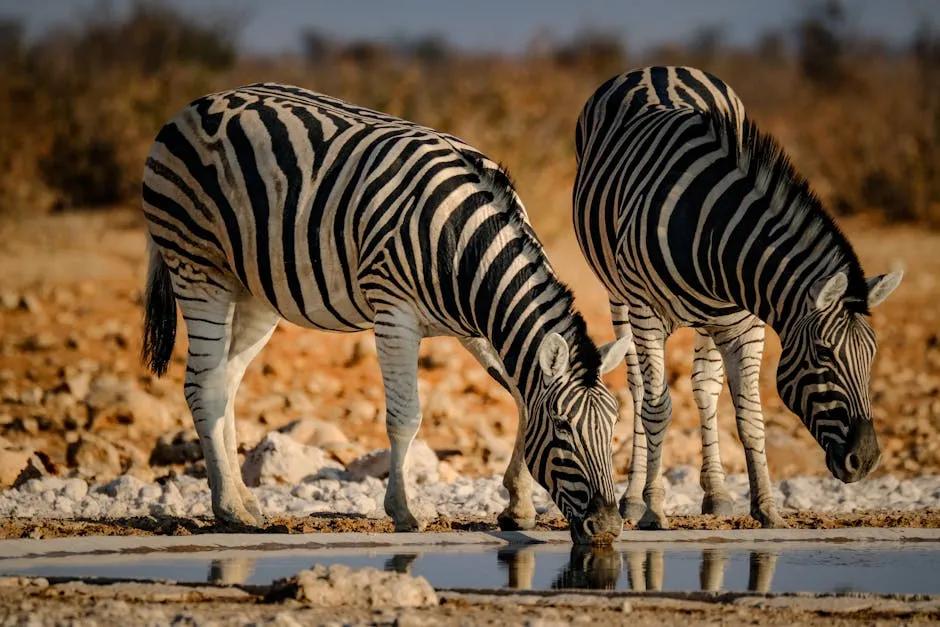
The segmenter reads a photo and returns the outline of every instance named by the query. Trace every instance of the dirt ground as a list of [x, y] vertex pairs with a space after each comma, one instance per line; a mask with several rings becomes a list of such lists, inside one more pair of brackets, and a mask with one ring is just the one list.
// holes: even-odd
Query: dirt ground
[[[295, 518], [282, 517], [271, 520], [263, 530], [220, 524], [209, 518], [141, 517], [104, 520], [60, 519], [0, 519], [0, 539], [27, 538], [46, 538], [112, 535], [145, 536], [154, 535], [190, 535], [225, 532], [262, 533], [289, 533], [293, 534], [350, 532], [393, 533], [393, 525], [389, 519], [376, 520], [363, 517], [314, 514]], [[940, 509], [927, 509], [910, 511], [870, 511], [839, 514], [808, 512], [784, 513], [784, 517], [791, 528], [827, 529], [865, 527], [893, 527], [940, 528]], [[700, 515], [696, 516], [674, 516], [669, 519], [673, 529], [696, 529], [719, 530], [758, 528], [758, 523], [748, 516], [726, 518]], [[495, 520], [480, 518], [438, 519], [427, 525], [426, 532], [498, 531]], [[535, 530], [567, 530], [567, 524], [563, 519], [539, 517]]]
[[846, 604], [808, 599], [765, 599], [750, 597], [698, 600], [622, 595], [606, 600], [593, 595], [553, 593], [551, 597], [524, 595], [482, 596], [442, 593], [439, 606], [405, 609], [317, 608], [290, 601], [265, 603], [263, 589], [247, 592], [236, 589], [170, 586], [59, 584], [33, 581], [25, 585], [5, 585], [0, 600], [0, 625], [46, 624], [101, 625], [118, 624], [141, 625], [273, 625], [291, 627], [298, 625], [394, 625], [398, 626], [449, 625], [620, 625], [642, 627], [674, 624], [695, 625], [798, 625], [834, 627], [862, 625], [910, 625], [937, 624], [940, 614], [936, 609], [911, 609], [908, 604], [882, 599], [859, 599]]
[[[63, 214], [4, 221], [0, 228], [0, 445], [41, 450], [58, 472], [79, 472], [90, 478], [106, 479], [126, 470], [148, 480], [167, 474], [169, 468], [153, 468], [148, 461], [160, 434], [193, 433], [181, 390], [186, 340], [179, 339], [168, 377], [156, 380], [138, 364], [141, 312], [140, 297], [145, 268], [144, 233], [138, 211], [122, 210]], [[940, 472], [940, 254], [940, 233], [909, 227], [888, 227], [856, 218], [842, 223], [869, 274], [905, 267], [905, 282], [872, 317], [881, 344], [871, 380], [875, 418], [884, 457], [878, 472], [901, 477]], [[350, 442], [335, 454], [343, 463], [363, 452], [386, 445], [380, 377], [370, 333], [329, 335], [282, 324], [270, 343], [251, 366], [237, 398], [240, 440], [247, 449], [269, 431], [298, 418], [313, 417], [337, 426]], [[420, 374], [425, 421], [419, 434], [459, 472], [473, 477], [504, 470], [517, 423], [513, 402], [452, 339], [440, 337], [423, 343]], [[770, 338], [762, 381], [771, 472], [775, 481], [796, 475], [826, 475], [823, 454], [799, 421], [784, 409], [774, 388], [777, 340]], [[669, 370], [676, 412], [665, 451], [665, 467], [700, 463], [698, 420], [690, 390], [691, 334], [685, 329], [669, 340]], [[601, 342], [612, 338], [604, 292], [587, 268], [573, 239], [548, 242], [549, 255], [563, 279], [571, 284], [594, 337]], [[743, 453], [737, 439], [727, 391], [722, 397], [721, 434], [723, 460], [729, 472], [744, 472]], [[625, 477], [631, 434], [630, 403], [624, 401], [615, 443], [616, 473]], [[610, 375], [609, 382], [627, 400], [623, 368]]]

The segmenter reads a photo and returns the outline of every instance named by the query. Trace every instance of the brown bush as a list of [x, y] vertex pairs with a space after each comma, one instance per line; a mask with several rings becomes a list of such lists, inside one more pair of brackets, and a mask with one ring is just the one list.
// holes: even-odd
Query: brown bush
[[[205, 26], [152, 2], [139, 3], [125, 20], [96, 20], [26, 45], [16, 24], [0, 24], [0, 214], [127, 202], [136, 205], [144, 155], [164, 120], [195, 97], [219, 89], [266, 79], [293, 83], [395, 114], [460, 136], [510, 167], [539, 232], [545, 237], [568, 227], [573, 166], [574, 123], [586, 98], [609, 76], [646, 63], [686, 63], [711, 71], [731, 84], [763, 127], [777, 136], [832, 209], [847, 212], [877, 209], [890, 218], [940, 225], [940, 40], [929, 30], [922, 31], [907, 53], [899, 54], [849, 41], [832, 14], [796, 24], [797, 50], [791, 53], [782, 34], [769, 33], [754, 51], [727, 48], [718, 29], [703, 29], [687, 45], [670, 45], [628, 63], [622, 42], [609, 33], [582, 33], [566, 43], [540, 39], [520, 58], [458, 53], [436, 36], [396, 42], [341, 42], [312, 31], [302, 35], [303, 56], [271, 59], [237, 58], [230, 26]], [[829, 49], [839, 51], [830, 68], [822, 60]]]

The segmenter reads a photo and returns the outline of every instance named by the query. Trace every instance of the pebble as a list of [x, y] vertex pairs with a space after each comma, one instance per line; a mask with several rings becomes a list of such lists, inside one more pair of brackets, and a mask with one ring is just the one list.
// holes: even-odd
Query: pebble
[[[26, 481], [18, 488], [0, 491], [0, 516], [65, 518], [80, 517], [87, 518], [154, 515], [209, 516], [210, 493], [206, 480], [183, 475], [174, 476], [162, 484], [148, 483], [130, 475], [123, 475], [112, 481], [88, 484], [84, 479], [47, 476]], [[925, 476], [902, 481], [886, 476], [868, 479], [858, 484], [844, 485], [831, 478], [799, 477], [775, 485], [776, 500], [783, 511], [802, 510], [845, 512], [867, 509], [916, 509], [940, 507], [940, 476]], [[331, 476], [312, 476], [295, 483], [271, 483], [252, 488], [268, 515], [284, 514], [299, 515], [321, 512], [382, 517], [387, 480], [368, 476], [359, 481], [349, 481], [341, 471]], [[426, 519], [436, 517], [492, 517], [504, 508], [509, 498], [499, 474], [485, 478], [473, 479], [458, 476], [453, 482], [409, 483], [409, 494], [415, 514]], [[699, 485], [683, 480], [667, 485], [665, 508], [667, 515], [698, 514], [703, 493]], [[729, 475], [726, 485], [732, 495], [736, 514], [746, 514], [749, 508], [746, 475]], [[534, 496], [536, 512], [557, 517], [559, 512], [545, 491], [537, 487]], [[626, 488], [622, 483], [617, 488], [619, 494]]]
[[80, 478], [73, 478], [65, 481], [60, 493], [60, 497], [73, 501], [81, 501], [87, 494], [89, 490], [87, 482]]

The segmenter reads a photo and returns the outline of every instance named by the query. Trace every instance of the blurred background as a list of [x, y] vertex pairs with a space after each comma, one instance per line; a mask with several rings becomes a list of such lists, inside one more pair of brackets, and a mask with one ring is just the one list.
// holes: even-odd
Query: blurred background
[[[656, 0], [591, 2], [488, 0], [459, 3], [425, 0], [332, 2], [295, 0], [10, 1], [0, 2], [0, 326], [0, 445], [42, 451], [51, 465], [104, 478], [127, 471], [149, 480], [171, 468], [199, 474], [199, 451], [181, 392], [186, 342], [180, 339], [168, 379], [156, 380], [138, 366], [141, 285], [145, 266], [139, 187], [144, 156], [162, 123], [192, 99], [209, 92], [257, 81], [283, 81], [320, 91], [455, 134], [506, 164], [560, 275], [575, 286], [577, 300], [598, 342], [612, 337], [605, 296], [581, 258], [569, 227], [575, 121], [586, 98], [609, 76], [646, 64], [692, 64], [715, 74], [734, 87], [757, 122], [779, 140], [850, 237], [870, 275], [905, 266], [904, 284], [873, 317], [880, 344], [872, 385], [876, 422], [885, 457], [879, 472], [907, 476], [940, 471], [940, 5], [931, 1]], [[367, 333], [342, 337], [284, 327], [254, 363], [238, 396], [240, 439], [247, 449], [272, 429], [286, 428], [297, 419], [320, 421], [331, 428], [332, 456], [344, 463], [371, 448], [385, 446], [383, 402], [374, 348]], [[455, 471], [472, 475], [503, 472], [517, 425], [513, 403], [453, 341], [426, 341], [421, 360], [421, 390], [425, 419], [421, 435]], [[771, 469], [775, 480], [799, 474], [827, 474], [820, 449], [775, 395], [776, 344], [771, 337], [762, 378]], [[689, 388], [692, 336], [681, 331], [670, 341], [669, 368], [676, 415], [664, 456], [667, 467], [700, 464], [699, 422]], [[727, 394], [721, 398], [721, 451], [730, 472], [745, 470]], [[609, 378], [624, 400], [615, 448], [618, 478], [625, 476], [632, 432], [622, 370]], [[324, 432], [307, 425], [305, 443], [323, 444]]]
[[285, 81], [335, 95], [458, 135], [509, 166], [539, 230], [546, 237], [565, 222], [573, 165], [573, 125], [584, 101], [601, 82], [612, 75], [647, 63], [696, 65], [732, 84], [758, 122], [779, 137], [831, 208], [842, 215], [873, 209], [888, 218], [940, 226], [940, 6], [930, 1], [771, 1], [723, 0], [705, 3], [688, 0], [600, 1], [577, 6], [562, 0], [531, 2], [487, 0], [471, 3], [440, 3], [433, 0], [316, 2], [296, 0], [79, 1], [9, 2], [0, 13], [0, 211], [43, 211], [114, 204], [136, 196], [143, 156], [161, 123], [190, 100], [209, 91], [261, 80]]

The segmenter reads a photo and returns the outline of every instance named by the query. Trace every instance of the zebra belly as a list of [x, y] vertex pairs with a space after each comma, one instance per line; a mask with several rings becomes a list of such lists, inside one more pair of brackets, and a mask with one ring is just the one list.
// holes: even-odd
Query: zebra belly
[[[345, 298], [330, 298], [329, 305], [323, 300], [313, 303], [307, 303], [304, 312], [279, 312], [285, 320], [302, 327], [337, 332], [353, 332], [372, 328], [373, 322], [371, 317], [361, 315], [354, 307], [355, 300], [343, 297]], [[340, 317], [334, 312], [340, 311]]]
[[[258, 294], [256, 290], [252, 290], [252, 295], [268, 302], [285, 320], [302, 327], [338, 332], [352, 332], [371, 328], [373, 324], [373, 313], [362, 293], [356, 277], [347, 277], [343, 271], [326, 272], [325, 285], [320, 286], [313, 275], [302, 275], [297, 277], [294, 284], [300, 287], [300, 300], [291, 294], [286, 281], [281, 284], [277, 303], [272, 302], [264, 293]], [[341, 264], [336, 260], [324, 259], [324, 267], [338, 268]]]
[[628, 303], [635, 306], [640, 305], [651, 309], [666, 325], [670, 332], [680, 327], [729, 327], [737, 324], [750, 314], [734, 304], [721, 301], [707, 295], [696, 293], [678, 293], [670, 289], [665, 281], [659, 280], [655, 273], [637, 271], [621, 261], [619, 269], [619, 296]]

